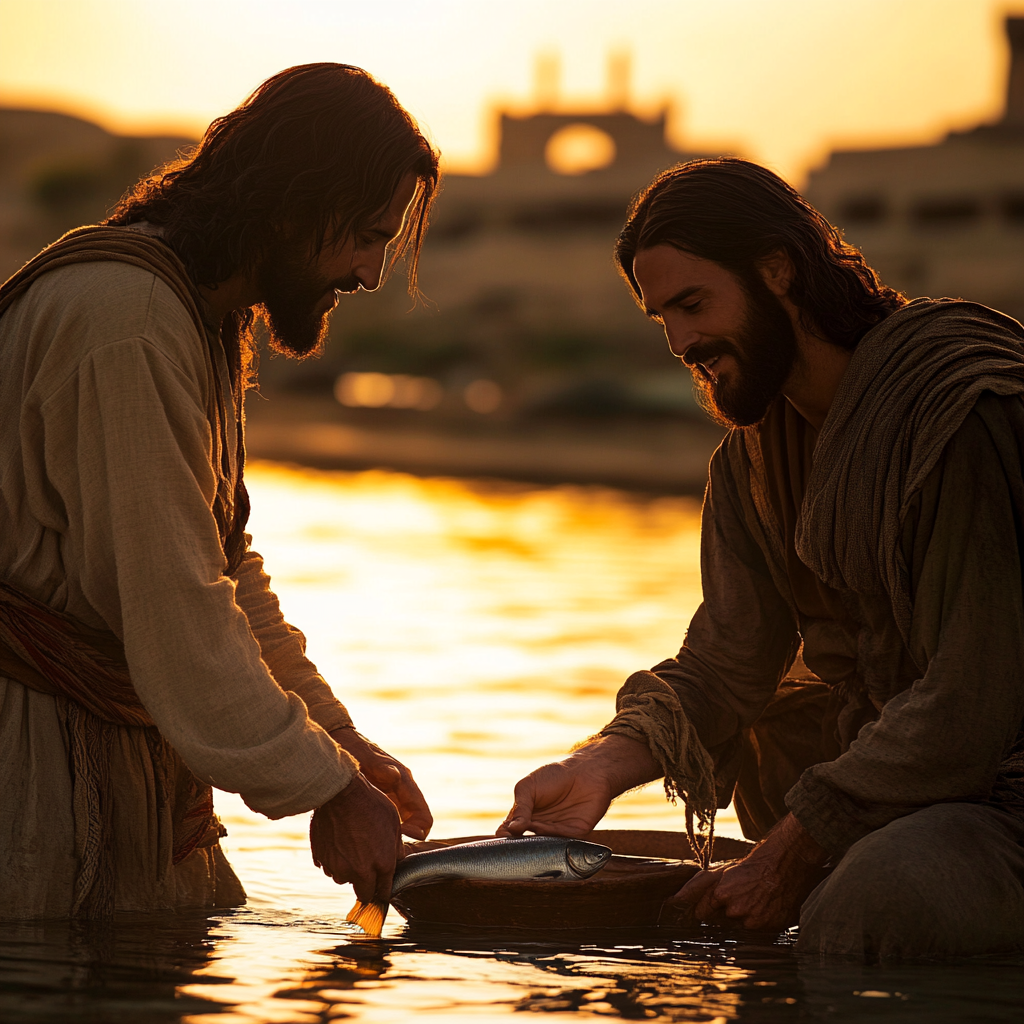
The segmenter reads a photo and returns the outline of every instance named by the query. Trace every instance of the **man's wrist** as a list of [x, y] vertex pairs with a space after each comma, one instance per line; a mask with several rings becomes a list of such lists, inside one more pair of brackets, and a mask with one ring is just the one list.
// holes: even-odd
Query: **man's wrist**
[[351, 778], [336, 796], [350, 790], [352, 781], [360, 777], [362, 772], [361, 756], [364, 752], [359, 746], [356, 738], [361, 738], [353, 726], [343, 726], [329, 731], [328, 734], [335, 743], [343, 752], [342, 757], [350, 763], [354, 770]]
[[358, 760], [359, 752], [366, 754], [369, 748], [368, 741], [357, 731], [353, 725], [348, 725], [332, 730], [328, 733], [332, 740]]
[[830, 853], [820, 846], [792, 813], [788, 813], [769, 834], [779, 843], [781, 848], [794, 860], [807, 868], [816, 870], [825, 866], [831, 858]]

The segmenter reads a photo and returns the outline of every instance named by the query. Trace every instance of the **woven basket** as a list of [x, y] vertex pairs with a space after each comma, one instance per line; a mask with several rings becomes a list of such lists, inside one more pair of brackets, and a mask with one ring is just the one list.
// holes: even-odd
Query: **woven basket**
[[[596, 875], [584, 880], [549, 879], [517, 881], [445, 880], [404, 889], [390, 902], [410, 924], [466, 929], [513, 929], [539, 931], [653, 926], [659, 923], [663, 903], [698, 871], [685, 835], [677, 832], [628, 830], [596, 830], [585, 839], [610, 847], [614, 854], [637, 858], [674, 858], [678, 863], [612, 858]], [[714, 860], [724, 861], [746, 856], [753, 844], [727, 838], [715, 838]], [[420, 852], [494, 837], [478, 836], [406, 844], [407, 853]]]

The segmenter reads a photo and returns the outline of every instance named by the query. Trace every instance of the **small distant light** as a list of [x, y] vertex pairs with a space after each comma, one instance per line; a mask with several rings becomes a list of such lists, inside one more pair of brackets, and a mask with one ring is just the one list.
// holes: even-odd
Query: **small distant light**
[[438, 382], [433, 379], [400, 374], [392, 375], [374, 372], [351, 372], [339, 376], [335, 383], [334, 394], [339, 403], [352, 408], [377, 408], [388, 407], [426, 411], [435, 407], [443, 396], [443, 390]]
[[503, 392], [499, 385], [493, 381], [486, 379], [478, 379], [467, 385], [463, 393], [464, 401], [468, 408], [477, 413], [485, 414], [494, 412], [501, 404], [503, 397]]

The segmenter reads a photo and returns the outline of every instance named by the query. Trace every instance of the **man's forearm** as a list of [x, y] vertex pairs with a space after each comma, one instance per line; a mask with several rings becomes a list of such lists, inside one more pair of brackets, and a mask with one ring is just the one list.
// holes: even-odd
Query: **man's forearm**
[[780, 820], [765, 839], [764, 844], [770, 843], [778, 853], [780, 863], [788, 864], [797, 861], [809, 867], [822, 867], [830, 860], [830, 854], [823, 847], [819, 845], [794, 814], [790, 813]]
[[598, 774], [604, 781], [613, 798], [662, 777], [662, 770], [645, 743], [620, 735], [597, 736], [575, 750], [566, 760], [567, 764]]

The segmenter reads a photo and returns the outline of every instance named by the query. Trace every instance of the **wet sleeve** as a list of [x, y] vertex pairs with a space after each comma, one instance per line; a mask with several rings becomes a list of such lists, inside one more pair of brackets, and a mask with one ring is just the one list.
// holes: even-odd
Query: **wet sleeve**
[[330, 687], [305, 654], [306, 642], [304, 634], [285, 620], [262, 558], [258, 553], [249, 550], [234, 577], [237, 583], [235, 599], [245, 614], [250, 628], [260, 648], [262, 658], [277, 683], [283, 690], [297, 694], [306, 705], [310, 718], [328, 732], [353, 725], [346, 708], [334, 695]]
[[108, 342], [88, 352], [69, 379], [42, 404], [48, 476], [56, 484], [80, 535], [81, 584], [87, 600], [123, 640], [134, 688], [160, 730], [198, 777], [221, 789], [240, 793], [250, 807], [274, 819], [320, 806], [346, 786], [358, 767], [309, 716], [303, 699], [276, 684], [236, 597], [236, 582], [222, 575], [226, 563], [212, 511], [215, 483], [210, 460], [211, 437], [204, 398], [194, 376], [166, 355], [174, 346], [141, 337]]
[[864, 726], [853, 743], [838, 759], [809, 768], [787, 795], [787, 804], [820, 845], [838, 855], [863, 836], [902, 816], [938, 802], [977, 802], [987, 799], [1024, 716], [1024, 611], [1019, 544], [1012, 489], [1020, 490], [1020, 457], [1012, 435], [980, 417], [976, 408], [954, 436], [924, 486], [905, 528], [902, 548], [912, 583], [913, 609], [909, 650], [924, 674], [885, 704], [877, 721]]
[[[761, 715], [796, 656], [800, 639], [791, 609], [773, 581], [764, 554], [746, 525], [728, 449], [725, 444], [713, 456], [702, 513], [701, 544], [701, 569], [703, 601], [692, 618], [678, 654], [654, 666], [651, 672], [672, 690], [685, 716], [714, 761], [720, 799], [727, 799], [736, 777], [741, 733]], [[637, 684], [635, 675], [622, 692]]]

